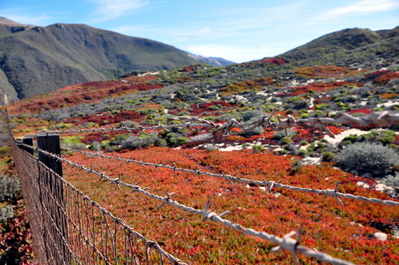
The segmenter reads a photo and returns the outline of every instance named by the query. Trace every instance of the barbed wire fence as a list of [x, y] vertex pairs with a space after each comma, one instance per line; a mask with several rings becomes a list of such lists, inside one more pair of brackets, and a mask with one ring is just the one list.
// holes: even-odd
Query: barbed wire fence
[[27, 144], [31, 140], [24, 140], [25, 144], [14, 140], [12, 144], [12, 152], [17, 172], [21, 180], [22, 190], [26, 205], [32, 233], [34, 251], [40, 264], [141, 264], [141, 262], [163, 264], [164, 260], [168, 260], [173, 264], [187, 264], [161, 248], [158, 243], [148, 239], [116, 217], [65, 180], [57, 173], [33, 155], [35, 151], [49, 158], [54, 163], [61, 162], [61, 158], [56, 156], [49, 156], [47, 152]]
[[64, 151], [69, 151], [81, 153], [88, 156], [96, 157], [100, 157], [108, 159], [112, 159], [120, 161], [129, 163], [133, 163], [144, 166], [153, 166], [155, 169], [160, 168], [165, 168], [169, 169], [173, 171], [180, 171], [190, 173], [197, 175], [205, 175], [220, 178], [227, 179], [230, 183], [235, 182], [245, 184], [251, 184], [263, 187], [267, 187], [268, 192], [272, 191], [273, 187], [277, 187], [296, 191], [312, 193], [319, 194], [336, 198], [339, 204], [344, 205], [342, 201], [338, 198], [340, 197], [344, 198], [351, 199], [373, 203], [378, 203], [391, 206], [399, 206], [399, 202], [390, 200], [382, 200], [375, 198], [370, 198], [362, 196], [357, 196], [350, 194], [338, 192], [339, 183], [336, 183], [335, 189], [329, 189], [325, 190], [306, 188], [287, 185], [282, 184], [280, 179], [279, 182], [263, 180], [264, 181], [258, 181], [250, 179], [242, 178], [227, 174], [217, 174], [205, 171], [202, 171], [197, 168], [195, 169], [190, 169], [180, 168], [174, 165], [163, 164], [147, 162], [133, 159], [122, 158], [117, 156], [111, 156], [103, 154], [99, 152], [89, 152], [77, 149], [63, 148]]
[[[132, 192], [139, 192], [144, 195], [161, 201], [159, 208], [166, 204], [176, 207], [184, 211], [201, 215], [204, 221], [208, 220], [215, 221], [246, 234], [269, 240], [279, 245], [272, 250], [286, 249], [292, 253], [294, 262], [297, 262], [296, 252], [300, 252], [313, 257], [320, 261], [335, 264], [353, 264], [349, 262], [334, 258], [324, 253], [312, 250], [300, 244], [301, 228], [297, 231], [289, 233], [282, 238], [262, 232], [247, 228], [223, 218], [228, 212], [217, 214], [209, 210], [210, 201], [205, 205], [204, 210], [195, 209], [179, 203], [171, 199], [172, 193], [166, 192], [165, 197], [148, 192], [146, 188], [140, 187], [138, 183], [132, 184], [123, 182], [120, 178], [113, 178], [103, 173], [68, 160], [58, 155], [26, 143], [14, 142], [13, 149], [19, 176], [38, 175], [35, 180], [44, 179], [56, 186], [64, 188], [64, 200], [57, 199], [47, 186], [41, 182], [34, 188], [22, 190], [29, 190], [34, 194], [24, 194], [28, 202], [27, 209], [43, 209], [34, 213], [28, 210], [29, 215], [32, 220], [39, 220], [34, 239], [39, 258], [48, 261], [55, 261], [59, 264], [69, 263], [72, 258], [78, 264], [116, 264], [121, 260], [125, 260], [126, 264], [138, 264], [140, 258], [145, 259], [148, 263], [151, 258], [148, 253], [150, 249], [154, 249], [159, 255], [158, 260], [162, 264], [164, 257], [174, 264], [185, 264], [165, 251], [156, 243], [147, 239], [107, 211], [39, 161], [29, 161], [25, 151], [31, 150], [30, 159], [37, 159], [31, 155], [34, 151], [58, 162], [62, 162], [89, 173], [97, 174], [101, 179], [105, 179], [118, 187], [123, 186], [130, 188]], [[196, 169], [185, 169], [170, 165], [154, 163], [105, 155], [99, 152], [91, 152], [75, 149], [62, 149], [66, 151], [78, 152], [90, 156], [94, 156], [147, 166], [161, 167], [176, 171], [182, 171], [194, 174], [223, 178], [229, 181], [266, 187], [269, 192], [275, 187], [319, 194], [336, 198], [339, 203], [343, 204], [339, 197], [394, 206], [399, 206], [399, 202], [352, 195], [338, 192], [338, 183], [334, 190], [322, 190], [296, 187], [272, 181], [257, 181], [224, 174], [216, 174]], [[116, 128], [110, 127], [91, 130], [69, 130], [62, 133], [120, 130], [126, 130], [126, 128]], [[142, 131], [146, 129], [164, 129], [166, 126], [153, 126], [151, 127], [129, 128], [132, 132]], [[144, 245], [143, 254], [138, 253], [137, 241], [142, 241]], [[34, 177], [23, 181], [23, 186], [34, 182]], [[47, 195], [47, 200], [32, 198], [38, 194], [42, 196]], [[55, 216], [65, 215], [66, 221], [60, 222], [60, 218]], [[46, 227], [51, 229], [41, 235], [39, 231], [43, 231]], [[125, 242], [123, 249], [115, 242]], [[56, 245], [52, 249], [49, 245], [51, 242]], [[296, 240], [292, 238], [295, 234], [299, 235]], [[37, 169], [31, 167], [28, 165], [36, 165]], [[47, 252], [50, 247], [53, 252]], [[64, 228], [66, 222], [68, 230]], [[55, 212], [53, 208], [58, 208]]]
[[[104, 173], [69, 160], [60, 155], [59, 135], [64, 134], [89, 133], [103, 133], [113, 131], [124, 131], [132, 133], [140, 133], [145, 131], [168, 130], [177, 127], [183, 129], [191, 127], [201, 127], [213, 130], [222, 136], [230, 134], [233, 128], [239, 128], [248, 131], [260, 126], [269, 127], [275, 130], [285, 130], [290, 127], [303, 126], [321, 130], [331, 135], [330, 131], [325, 125], [332, 122], [319, 119], [297, 121], [291, 117], [284, 119], [278, 118], [278, 122], [271, 122], [274, 110], [270, 116], [262, 115], [260, 108], [258, 121], [241, 123], [233, 118], [224, 124], [215, 123], [202, 119], [182, 116], [171, 118], [170, 122], [176, 122], [181, 124], [127, 127], [110, 127], [82, 129], [54, 130], [46, 132], [44, 137], [37, 135], [37, 147], [34, 147], [32, 138], [24, 138], [22, 143], [14, 140], [12, 144], [13, 154], [17, 170], [20, 177], [30, 219], [36, 254], [43, 264], [75, 264], [139, 264], [142, 259], [147, 263], [156, 261], [163, 264], [165, 258], [174, 264], [186, 264], [162, 249], [159, 244], [148, 239], [113, 215], [62, 178], [62, 170], [61, 163], [75, 167], [84, 172], [96, 175], [119, 188], [123, 186], [129, 189], [161, 202], [158, 209], [167, 204], [184, 211], [202, 216], [203, 220], [215, 221], [245, 234], [265, 239], [277, 244], [273, 251], [284, 249], [292, 253], [294, 263], [298, 264], [297, 252], [313, 257], [320, 261], [335, 264], [353, 264], [301, 245], [301, 228], [282, 237], [254, 230], [228, 220], [224, 216], [228, 215], [228, 211], [218, 214], [210, 211], [210, 200], [206, 204], [203, 210], [195, 209], [171, 199], [173, 192], [168, 191], [162, 196], [147, 191], [147, 187], [141, 187], [138, 182], [134, 184], [122, 181], [120, 177], [113, 178]], [[78, 152], [88, 156], [98, 157], [157, 168], [165, 168], [170, 170], [225, 179], [231, 183], [238, 183], [263, 187], [270, 193], [274, 187], [334, 197], [340, 205], [344, 205], [340, 198], [351, 199], [399, 207], [398, 201], [376, 199], [339, 192], [339, 182], [334, 188], [326, 190], [298, 187], [264, 179], [260, 181], [242, 178], [227, 174], [217, 174], [196, 169], [179, 168], [175, 165], [161, 164], [107, 155], [100, 152], [92, 152], [69, 148], [62, 148], [68, 152]], [[52, 136], [58, 137], [58, 143], [43, 143], [43, 139]], [[297, 234], [297, 239], [291, 238]], [[37, 158], [33, 155], [37, 152]]]
[[[109, 181], [109, 184], [116, 185], [119, 189], [121, 185], [128, 188], [133, 192], [137, 192], [154, 199], [161, 201], [158, 209], [167, 204], [188, 212], [201, 215], [204, 221], [209, 220], [217, 222], [236, 230], [244, 234], [271, 241], [279, 245], [271, 250], [276, 251], [283, 249], [289, 250], [293, 256], [294, 263], [298, 264], [297, 252], [313, 257], [320, 261], [338, 265], [348, 265], [353, 263], [336, 258], [324, 253], [313, 250], [305, 246], [300, 245], [301, 231], [302, 227], [295, 231], [291, 232], [281, 238], [281, 237], [263, 232], [257, 231], [253, 229], [244, 227], [240, 224], [234, 223], [222, 217], [230, 213], [227, 211], [220, 214], [210, 211], [210, 201], [207, 202], [203, 210], [196, 209], [182, 204], [171, 199], [172, 193], [167, 192], [164, 197], [147, 191], [147, 188], [140, 187], [138, 183], [132, 184], [124, 182], [119, 178], [113, 178], [102, 172], [87, 167], [46, 151], [45, 150], [20, 143], [19, 145], [25, 148], [31, 148], [38, 152], [43, 154], [56, 160], [78, 168], [88, 173], [93, 173], [99, 176], [100, 180], [105, 179]], [[91, 230], [87, 223], [83, 227], [78, 229], [86, 242], [90, 236], [85, 235]], [[117, 253], [115, 241], [112, 249], [107, 250], [113, 253]], [[123, 223], [122, 220], [115, 218], [115, 222]], [[99, 249], [89, 244], [89, 246], [94, 250]], [[298, 235], [296, 240], [291, 237], [297, 234]], [[100, 255], [97, 253], [101, 258], [106, 258], [105, 255]], [[176, 263], [176, 257], [173, 264], [183, 264], [181, 263]], [[107, 235], [115, 237], [116, 231], [114, 234]], [[106, 229], [109, 233], [112, 230]], [[71, 221], [72, 225], [76, 223]], [[83, 256], [87, 258], [89, 256], [85, 255]], [[92, 233], [90, 237], [94, 237]], [[68, 184], [68, 187], [73, 185]], [[86, 195], [81, 194], [86, 198]], [[113, 258], [116, 261], [114, 254]], [[159, 252], [163, 255], [166, 254]]]

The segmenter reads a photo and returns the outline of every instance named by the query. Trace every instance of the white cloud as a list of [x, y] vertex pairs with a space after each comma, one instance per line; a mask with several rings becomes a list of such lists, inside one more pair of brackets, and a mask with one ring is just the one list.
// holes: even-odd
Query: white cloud
[[188, 46], [182, 50], [186, 50], [189, 52], [196, 55], [201, 55], [207, 57], [221, 57], [225, 59], [233, 61], [238, 63], [253, 60], [261, 59], [264, 57], [275, 55], [277, 51], [264, 46], [254, 47], [247, 47], [230, 45], [214, 44], [207, 44], [203, 45], [198, 45]]
[[45, 26], [45, 21], [51, 20], [53, 18], [49, 16], [45, 14], [44, 14], [37, 16], [21, 15], [17, 15], [12, 12], [8, 13], [6, 12], [1, 15], [4, 17], [18, 23], [30, 25]]
[[337, 16], [348, 15], [354, 15], [358, 13], [361, 14], [369, 14], [384, 11], [389, 11], [393, 9], [399, 8], [399, 2], [395, 0], [381, 0], [377, 1], [373, 0], [362, 0], [349, 5], [333, 9], [326, 12], [320, 15], [319, 18], [324, 18], [329, 19]]
[[272, 28], [282, 24], [284, 25], [301, 18], [301, 14], [306, 6], [306, 2], [302, 1], [298, 1], [296, 2], [279, 6], [263, 8], [254, 8], [248, 5], [247, 9], [243, 8], [239, 9], [226, 11], [226, 14], [217, 14], [222, 18], [219, 23], [228, 30], [235, 31], [252, 29], [269, 27]]
[[97, 20], [102, 21], [110, 20], [121, 16], [125, 15], [133, 10], [138, 9], [148, 4], [148, 0], [90, 0], [98, 6], [94, 13], [97, 17]]

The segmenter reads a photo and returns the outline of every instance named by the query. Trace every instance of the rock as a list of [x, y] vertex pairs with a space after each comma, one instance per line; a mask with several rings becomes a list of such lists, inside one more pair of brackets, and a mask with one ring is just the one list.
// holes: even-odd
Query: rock
[[360, 181], [358, 182], [357, 183], [358, 186], [362, 186], [363, 188], [368, 189], [370, 188], [370, 185], [364, 182]]
[[305, 165], [316, 165], [320, 164], [321, 160], [320, 158], [314, 157], [307, 157], [303, 159], [302, 162]]
[[388, 240], [386, 239], [388, 238], [387, 234], [379, 232], [376, 232], [375, 234], [374, 232], [374, 236], [378, 239], [382, 241]]

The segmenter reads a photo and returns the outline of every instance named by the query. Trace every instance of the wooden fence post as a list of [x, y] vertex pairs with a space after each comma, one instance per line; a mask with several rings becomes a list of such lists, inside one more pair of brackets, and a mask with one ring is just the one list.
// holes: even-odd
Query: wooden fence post
[[[60, 138], [58, 134], [53, 134], [41, 133], [37, 135], [37, 140], [38, 148], [49, 152], [56, 155], [60, 155], [61, 151], [60, 146]], [[61, 161], [57, 160], [56, 158], [50, 157], [40, 152], [39, 152], [38, 156], [39, 160], [55, 172], [62, 177], [62, 166]]]
[[[58, 230], [61, 234], [52, 235], [55, 239], [58, 249], [62, 255], [62, 259], [65, 264], [70, 264], [71, 258], [68, 243], [68, 232], [66, 214], [66, 207], [64, 197], [64, 192], [63, 181], [58, 178], [53, 174], [44, 174], [45, 179], [41, 179], [42, 183], [47, 189], [56, 202], [53, 203], [49, 210], [52, 218], [55, 220]], [[37, 142], [38, 148], [58, 156], [61, 156], [60, 140], [60, 136], [56, 134], [41, 133], [37, 135]], [[63, 176], [61, 161], [56, 158], [48, 156], [39, 151], [38, 154], [38, 160], [56, 173], [62, 178]], [[45, 194], [40, 196], [46, 196]]]
[[[28, 136], [27, 136], [23, 138], [23, 143], [25, 144], [33, 147], [33, 138]], [[33, 155], [34, 151], [33, 148], [29, 148], [25, 146], [24, 145], [22, 149], [24, 150], [32, 155]]]

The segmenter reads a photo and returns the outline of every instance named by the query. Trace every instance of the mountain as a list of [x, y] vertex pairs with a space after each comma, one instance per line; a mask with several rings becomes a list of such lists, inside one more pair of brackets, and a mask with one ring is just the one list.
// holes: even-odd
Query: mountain
[[[270, 63], [268, 58], [242, 64], [235, 64], [222, 58], [204, 57], [187, 53], [169, 45], [147, 39], [130, 37], [113, 32], [77, 24], [56, 24], [45, 27], [20, 24], [4, 18], [0, 18], [0, 105], [3, 100], [2, 94], [6, 93], [11, 101], [49, 92], [65, 86], [93, 81], [112, 79], [124, 76], [128, 73], [164, 70], [203, 62], [220, 67], [225, 67], [226, 72], [233, 72], [243, 80], [249, 80], [253, 76], [260, 77], [259, 64]], [[332, 64], [338, 66], [369, 69], [377, 69], [389, 66], [399, 67], [398, 56], [399, 38], [399, 26], [393, 29], [372, 31], [368, 29], [353, 28], [330, 33], [278, 56], [286, 62], [284, 69], [290, 68]], [[224, 73], [220, 79], [227, 79]], [[213, 76], [218, 72], [212, 72], [209, 76]], [[253, 69], [254, 74], [250, 73], [249, 69]]]
[[[288, 60], [300, 61], [305, 65], [310, 65], [332, 63], [336, 65], [343, 65], [347, 66], [353, 64], [353, 66], [366, 63], [376, 63], [372, 60], [384, 61], [384, 58], [390, 60], [398, 56], [398, 49], [394, 49], [392, 46], [399, 47], [399, 26], [389, 30], [383, 30], [373, 31], [368, 29], [352, 28], [330, 33], [323, 36], [287, 52], [281, 55]], [[393, 62], [388, 62], [388, 64]]]
[[235, 62], [227, 60], [223, 58], [217, 57], [206, 57], [198, 55], [197, 55], [190, 54], [188, 55], [197, 60], [214, 66], [219, 67], [227, 66], [232, 64], [236, 64]]
[[[130, 37], [113, 32], [99, 29], [79, 24], [55, 24], [45, 27], [20, 24], [5, 18], [0, 18], [0, 78], [1, 94], [7, 93], [10, 100], [21, 99], [35, 95], [49, 92], [68, 85], [91, 81], [108, 79], [117, 77], [125, 72], [134, 70], [149, 71], [155, 71], [173, 68], [179, 66], [199, 63], [185, 52], [166, 44], [143, 38]], [[0, 103], [4, 96], [0, 96]]]

